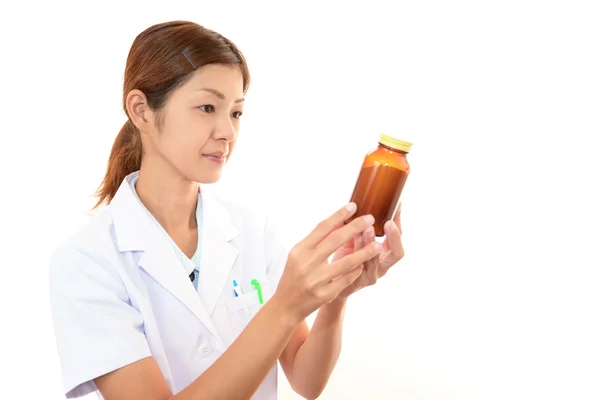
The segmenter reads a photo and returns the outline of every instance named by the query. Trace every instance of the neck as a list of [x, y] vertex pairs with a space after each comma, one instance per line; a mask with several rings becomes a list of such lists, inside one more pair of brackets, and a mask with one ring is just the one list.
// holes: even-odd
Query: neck
[[198, 199], [198, 184], [171, 173], [171, 169], [164, 167], [156, 168], [152, 165], [142, 164], [138, 180], [136, 184], [136, 191], [142, 203], [163, 227], [167, 231], [178, 231], [188, 229], [193, 229], [197, 227], [196, 214], [196, 207]]

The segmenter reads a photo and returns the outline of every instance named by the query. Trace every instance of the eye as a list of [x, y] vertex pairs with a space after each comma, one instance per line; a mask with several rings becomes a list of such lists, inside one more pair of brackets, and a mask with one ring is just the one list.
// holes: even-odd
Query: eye
[[215, 109], [214, 106], [210, 105], [202, 105], [204, 106], [200, 106], [199, 109], [206, 113], [210, 113], [214, 112]]
[[234, 118], [239, 119], [241, 117], [243, 113], [240, 111], [235, 111], [233, 114], [233, 116]]

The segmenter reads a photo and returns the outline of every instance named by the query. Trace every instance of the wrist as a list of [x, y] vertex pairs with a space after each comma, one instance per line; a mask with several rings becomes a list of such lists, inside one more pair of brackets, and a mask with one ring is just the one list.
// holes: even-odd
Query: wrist
[[342, 317], [344, 313], [347, 301], [346, 302], [347, 298], [336, 298], [331, 302], [322, 306], [318, 312], [326, 315], [328, 319], [333, 319], [331, 320], [337, 319]]
[[326, 305], [333, 310], [337, 310], [341, 312], [343, 312], [345, 309], [347, 302], [348, 297], [338, 297], [330, 303]]
[[293, 311], [292, 307], [288, 304], [290, 303], [285, 296], [281, 296], [276, 292], [271, 298], [265, 305], [265, 306], [269, 305], [269, 307], [280, 323], [284, 326], [291, 329], [295, 329], [305, 319], [298, 313]]

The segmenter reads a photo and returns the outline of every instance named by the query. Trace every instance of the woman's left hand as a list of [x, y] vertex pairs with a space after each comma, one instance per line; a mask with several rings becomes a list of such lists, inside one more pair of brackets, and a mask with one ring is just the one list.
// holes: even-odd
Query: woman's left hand
[[[385, 275], [391, 267], [401, 260], [405, 254], [401, 240], [400, 206], [392, 221], [387, 221], [384, 226], [385, 239], [383, 243], [383, 252], [365, 263], [359, 268], [363, 269], [362, 274], [348, 287], [337, 296], [336, 300], [341, 300], [346, 298], [353, 293], [367, 286], [375, 284], [377, 280]], [[340, 259], [354, 252], [375, 241], [374, 227], [370, 227], [363, 235], [356, 237], [345, 244], [336, 251], [333, 255], [332, 262]]]

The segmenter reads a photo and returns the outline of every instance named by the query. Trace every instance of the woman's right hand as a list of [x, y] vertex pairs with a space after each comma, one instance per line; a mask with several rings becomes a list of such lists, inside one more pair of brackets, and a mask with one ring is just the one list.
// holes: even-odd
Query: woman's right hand
[[381, 244], [374, 242], [363, 248], [331, 263], [327, 260], [338, 248], [356, 236], [360, 235], [374, 223], [373, 217], [369, 215], [354, 219], [351, 223], [344, 225], [345, 221], [349, 219], [356, 211], [355, 203], [350, 203], [326, 219], [320, 222], [310, 234], [292, 248], [288, 256], [287, 262], [276, 291], [273, 297], [285, 308], [287, 315], [296, 318], [299, 323], [321, 306], [334, 300], [340, 292], [350, 285], [361, 275], [363, 263], [379, 255], [383, 250]]

